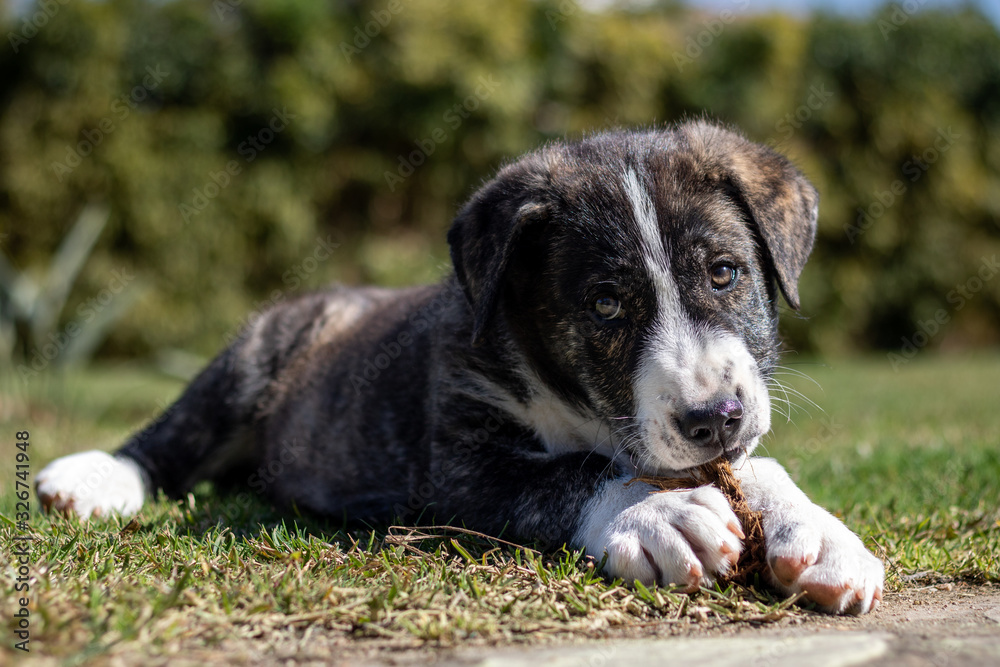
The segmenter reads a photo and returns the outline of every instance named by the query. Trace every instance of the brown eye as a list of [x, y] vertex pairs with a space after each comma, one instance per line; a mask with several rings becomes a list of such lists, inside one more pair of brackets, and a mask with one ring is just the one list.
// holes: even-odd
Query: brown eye
[[721, 263], [712, 267], [709, 273], [713, 290], [718, 291], [724, 290], [732, 286], [737, 277], [737, 270], [732, 265]]
[[611, 320], [620, 316], [622, 311], [621, 301], [613, 297], [606, 296], [597, 299], [594, 303], [594, 312], [602, 319], [607, 320]]

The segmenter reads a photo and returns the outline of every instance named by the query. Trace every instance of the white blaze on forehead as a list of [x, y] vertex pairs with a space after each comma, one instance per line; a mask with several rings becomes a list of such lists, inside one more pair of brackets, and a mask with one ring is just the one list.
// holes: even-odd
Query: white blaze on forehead
[[674, 426], [675, 420], [690, 406], [704, 402], [721, 393], [742, 394], [747, 422], [766, 428], [769, 423], [769, 404], [766, 387], [756, 373], [756, 364], [743, 342], [733, 334], [716, 330], [692, 320], [681, 303], [679, 288], [672, 274], [666, 248], [651, 196], [634, 170], [629, 169], [623, 175], [623, 187], [631, 206], [642, 249], [644, 264], [656, 294], [657, 305], [648, 340], [643, 343], [638, 371], [633, 384], [636, 413], [642, 431], [640, 465], [661, 468], [681, 469], [704, 462], [696, 447], [686, 442]]
[[695, 332], [689, 319], [685, 316], [676, 284], [670, 272], [666, 249], [653, 203], [649, 193], [634, 170], [628, 168], [623, 177], [624, 190], [632, 206], [635, 221], [642, 245], [642, 254], [647, 272], [653, 284], [657, 300], [657, 313], [653, 328], [654, 334], [649, 343], [648, 352], [668, 353], [675, 357], [687, 347], [695, 343]]
[[653, 277], [665, 274], [667, 267], [665, 250], [659, 224], [651, 197], [634, 170], [630, 168], [625, 172], [623, 180], [625, 192], [632, 206], [634, 216], [643, 246], [643, 255]]

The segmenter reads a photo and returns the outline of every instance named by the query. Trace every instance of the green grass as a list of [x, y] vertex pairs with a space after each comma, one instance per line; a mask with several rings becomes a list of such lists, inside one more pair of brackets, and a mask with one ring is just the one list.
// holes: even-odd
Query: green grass
[[[1000, 580], [1000, 405], [995, 398], [1000, 361], [996, 356], [924, 358], [902, 367], [897, 374], [883, 358], [823, 365], [788, 363], [790, 370], [808, 374], [816, 383], [798, 377], [793, 386], [817, 405], [792, 411], [792, 424], [776, 414], [773, 432], [758, 451], [777, 457], [812, 498], [845, 519], [888, 564], [890, 586], [900, 586], [900, 577], [926, 572], [974, 581]], [[800, 406], [808, 405], [803, 398], [789, 395]]]
[[[713, 590], [688, 597], [662, 589], [633, 588], [601, 578], [594, 563], [571, 552], [541, 553], [453, 530], [353, 530], [313, 517], [289, 517], [258, 501], [245, 508], [202, 485], [184, 501], [159, 500], [146, 506], [136, 522], [83, 523], [71, 518], [33, 516], [32, 650], [81, 663], [95, 656], [118, 655], [133, 663], [144, 652], [167, 656], [196, 651], [201, 660], [229, 661], [233, 641], [273, 656], [302, 641], [398, 646], [534, 641], [548, 637], [600, 637], [653, 623], [679, 632], [704, 619], [761, 622], [806, 613], [763, 591]], [[1000, 356], [937, 358], [926, 356], [895, 373], [882, 358], [819, 365], [790, 361], [789, 367], [812, 376], [822, 388], [800, 377], [780, 376], [819, 407], [793, 408], [791, 424], [776, 414], [775, 430], [760, 449], [784, 462], [808, 494], [843, 518], [888, 564], [891, 589], [935, 580], [1000, 581], [1000, 457], [997, 450], [1000, 414], [993, 392], [1000, 371]], [[141, 370], [118, 367], [39, 379], [25, 386], [7, 374], [0, 389], [0, 435], [9, 443], [0, 483], [0, 535], [6, 545], [12, 536], [14, 432], [30, 429], [33, 474], [55, 456], [92, 447], [111, 449], [181, 390], [181, 383]], [[15, 609], [12, 569], [4, 568], [0, 614], [8, 620]]]

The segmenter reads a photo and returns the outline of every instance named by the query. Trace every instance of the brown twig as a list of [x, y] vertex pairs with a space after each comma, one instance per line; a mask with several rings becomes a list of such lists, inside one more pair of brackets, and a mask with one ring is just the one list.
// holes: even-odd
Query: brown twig
[[[452, 532], [510, 546], [526, 552], [530, 552], [537, 555], [539, 551], [514, 542], [509, 541], [480, 532], [460, 527], [444, 525], [424, 526], [407, 526], [393, 525], [388, 528], [385, 540], [387, 543], [404, 545], [408, 543], [431, 539], [444, 539], [449, 536], [442, 534], [433, 534], [427, 531], [439, 531], [443, 533]], [[398, 531], [404, 531], [402, 535]]]

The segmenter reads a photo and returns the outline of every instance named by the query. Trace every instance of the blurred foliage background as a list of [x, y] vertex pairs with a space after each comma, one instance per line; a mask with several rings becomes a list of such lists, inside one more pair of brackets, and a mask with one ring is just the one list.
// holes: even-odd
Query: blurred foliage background
[[[174, 349], [205, 356], [215, 353], [253, 312], [299, 291], [338, 281], [396, 285], [435, 280], [449, 269], [444, 233], [459, 204], [503, 162], [550, 139], [613, 127], [659, 125], [702, 114], [731, 123], [790, 156], [821, 190], [819, 241], [802, 283], [803, 315], [784, 318], [784, 331], [792, 349], [827, 354], [920, 347], [954, 349], [1000, 343], [1000, 284], [993, 258], [1000, 253], [1000, 34], [974, 7], [907, 12], [891, 4], [868, 16], [754, 14], [692, 9], [671, 0], [590, 11], [569, 0], [435, 1], [192, 0], [77, 2], [44, 1], [3, 13], [0, 61], [0, 337], [7, 363], [40, 369], [88, 356], [146, 358]], [[77, 331], [99, 326], [106, 334], [62, 356]]]

